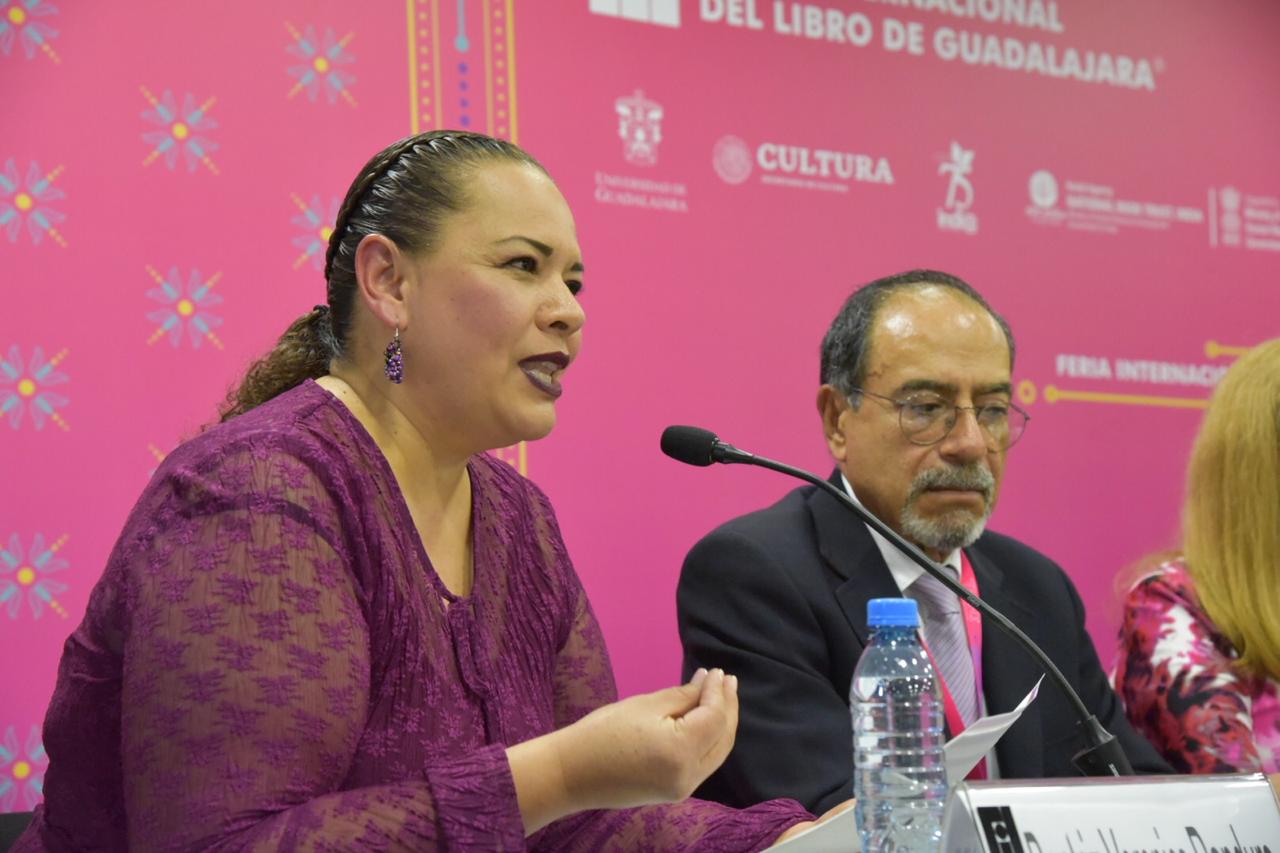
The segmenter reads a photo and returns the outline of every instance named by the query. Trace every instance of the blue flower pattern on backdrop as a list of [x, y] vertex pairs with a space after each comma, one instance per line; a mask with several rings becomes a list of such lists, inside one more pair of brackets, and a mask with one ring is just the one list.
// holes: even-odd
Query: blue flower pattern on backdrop
[[46, 359], [42, 347], [35, 347], [26, 366], [18, 345], [12, 345], [4, 358], [0, 359], [0, 416], [6, 417], [13, 429], [21, 428], [24, 413], [29, 413], [34, 429], [43, 430], [46, 419], [51, 420], [65, 432], [71, 428], [57, 410], [68, 405], [69, 400], [63, 395], [47, 390], [51, 386], [56, 386], [70, 381], [68, 375], [55, 368], [70, 352], [65, 348], [50, 359]]
[[0, 549], [0, 607], [4, 608], [11, 619], [16, 619], [20, 613], [22, 600], [26, 598], [33, 617], [39, 619], [43, 614], [46, 606], [65, 620], [69, 614], [56, 597], [67, 591], [67, 585], [51, 576], [66, 569], [70, 563], [58, 553], [70, 537], [65, 534], [48, 546], [42, 534], [35, 534], [25, 555], [18, 534], [13, 533], [6, 548]]
[[0, 16], [0, 52], [7, 56], [11, 55], [15, 42], [19, 42], [27, 59], [33, 59], [39, 50], [56, 64], [61, 64], [61, 59], [50, 43], [58, 35], [58, 31], [41, 19], [58, 13], [57, 8], [45, 0], [14, 0]]
[[148, 298], [160, 303], [163, 307], [147, 314], [147, 319], [158, 325], [147, 342], [151, 346], [167, 334], [171, 346], [180, 347], [185, 329], [192, 346], [197, 349], [208, 339], [217, 349], [223, 349], [223, 343], [212, 330], [222, 325], [223, 319], [208, 310], [224, 301], [213, 289], [220, 279], [221, 273], [216, 273], [204, 282], [198, 269], [192, 270], [184, 286], [178, 267], [171, 268], [167, 276], [162, 276], [149, 264], [146, 269], [157, 285], [145, 293]]
[[285, 25], [293, 41], [286, 49], [290, 54], [303, 60], [303, 64], [290, 66], [287, 74], [296, 81], [286, 97], [291, 98], [305, 89], [310, 100], [315, 102], [322, 91], [331, 105], [340, 97], [353, 108], [357, 105], [350, 89], [356, 78], [342, 67], [354, 63], [355, 57], [346, 47], [355, 34], [350, 32], [338, 40], [332, 28], [325, 28], [322, 40], [317, 40], [316, 29], [308, 24], [301, 33], [287, 21]]
[[163, 157], [168, 169], [175, 170], [180, 156], [184, 158], [188, 171], [194, 172], [199, 164], [216, 175], [220, 172], [209, 154], [218, 149], [218, 145], [207, 137], [207, 133], [217, 127], [217, 122], [207, 114], [217, 99], [212, 97], [199, 104], [190, 92], [183, 95], [181, 109], [168, 89], [157, 99], [144, 85], [140, 91], [151, 107], [140, 114], [144, 120], [161, 128], [142, 133], [142, 140], [152, 147], [143, 162], [144, 167]]
[[65, 197], [65, 193], [53, 184], [64, 171], [64, 167], [59, 165], [46, 174], [35, 161], [29, 162], [25, 183], [21, 179], [15, 159], [9, 158], [0, 172], [0, 228], [4, 229], [10, 241], [17, 243], [25, 218], [33, 244], [39, 245], [45, 234], [64, 249], [67, 245], [66, 240], [55, 226], [66, 219], [64, 214], [51, 208], [49, 204]]
[[[309, 204], [302, 201], [300, 197], [295, 194], [290, 197], [301, 212], [290, 220], [296, 226], [302, 229], [302, 233], [293, 239], [293, 245], [300, 249], [302, 253], [293, 261], [293, 269], [298, 269], [309, 260], [317, 271], [322, 270], [329, 238], [338, 213], [339, 199], [332, 196], [326, 209], [318, 195], [313, 195]], [[321, 214], [321, 210], [327, 210], [327, 214]]]
[[0, 744], [0, 812], [31, 811], [42, 800], [44, 776], [49, 762], [41, 741], [39, 727], [31, 725], [25, 744], [20, 744], [15, 726], [9, 725]]

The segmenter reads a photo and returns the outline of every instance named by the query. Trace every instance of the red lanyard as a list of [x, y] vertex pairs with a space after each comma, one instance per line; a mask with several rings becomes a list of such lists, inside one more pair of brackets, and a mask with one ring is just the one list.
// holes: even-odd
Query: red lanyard
[[[961, 607], [972, 659], [979, 710], [982, 704], [982, 632], [981, 615], [976, 609], [961, 602]], [[942, 688], [947, 723], [953, 737], [965, 730], [965, 724], [948, 687], [935, 664], [934, 668]], [[975, 575], [966, 554], [961, 551], [960, 583], [972, 594], [977, 595], [978, 589]], [[987, 779], [985, 757], [969, 772], [967, 779]], [[925, 643], [925, 650], [933, 664], [933, 657]], [[924, 644], [923, 631], [921, 639]]]

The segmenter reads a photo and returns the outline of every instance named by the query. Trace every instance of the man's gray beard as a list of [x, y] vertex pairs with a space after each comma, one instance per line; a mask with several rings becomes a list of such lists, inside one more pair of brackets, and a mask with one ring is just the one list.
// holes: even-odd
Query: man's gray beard
[[[994, 507], [995, 480], [989, 470], [976, 462], [969, 465], [930, 469], [919, 474], [914, 480], [901, 514], [901, 522], [904, 535], [919, 546], [945, 554], [970, 545], [982, 534], [987, 520]], [[916, 501], [931, 488], [971, 489], [981, 491], [984, 496], [985, 512], [979, 517], [966, 510], [956, 510], [929, 518], [920, 515], [916, 510]]]

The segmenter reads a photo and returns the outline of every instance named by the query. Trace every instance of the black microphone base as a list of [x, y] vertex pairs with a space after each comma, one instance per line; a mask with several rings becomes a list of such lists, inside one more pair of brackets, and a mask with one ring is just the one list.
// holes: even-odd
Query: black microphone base
[[1086, 736], [1091, 745], [1082, 750], [1073, 757], [1073, 763], [1084, 776], [1132, 776], [1134, 772], [1128, 759], [1115, 736], [1105, 730], [1095, 716], [1091, 716], [1080, 724], [1086, 728]]

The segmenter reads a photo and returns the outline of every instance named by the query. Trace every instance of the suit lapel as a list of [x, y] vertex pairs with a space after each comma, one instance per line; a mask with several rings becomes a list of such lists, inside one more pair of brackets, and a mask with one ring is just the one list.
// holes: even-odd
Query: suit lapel
[[[983, 688], [988, 714], [1002, 713], [1013, 709], [1043, 674], [1039, 663], [1013, 639], [990, 620], [983, 617]], [[1037, 778], [1043, 774], [1043, 741], [1041, 703], [1033, 701], [1024, 712], [1018, 722], [1002, 738], [997, 747], [1000, 763], [1006, 774], [1021, 777]], [[966, 551], [978, 582], [980, 597], [1020, 627], [1027, 625], [1035, 614], [1028, 604], [1011, 595], [1005, 587], [1003, 570], [983, 554], [980, 541]], [[1042, 683], [1042, 689], [1057, 689]]]
[[[868, 638], [866, 614], [867, 602], [874, 598], [901, 596], [878, 548], [864, 524], [836, 499], [820, 490], [816, 490], [809, 496], [809, 507], [814, 522], [819, 553], [840, 581], [835, 590], [835, 599], [861, 645], [865, 646]], [[828, 480], [843, 492], [839, 469], [836, 469]]]
[[[808, 498], [819, 551], [828, 568], [838, 577], [835, 599], [862, 647], [866, 645], [869, 633], [866, 618], [867, 602], [874, 598], [902, 596], [866, 526], [835, 498], [817, 489]], [[1039, 664], [1022, 647], [988, 619], [983, 618], [983, 689], [988, 715], [1012, 710], [1043, 674]], [[1000, 764], [1006, 775], [1031, 778], [1043, 776], [1043, 727], [1039, 704], [1033, 701], [1019, 720], [1002, 738], [997, 747]], [[1030, 624], [1036, 616], [1030, 602], [1021, 601], [1006, 589], [1004, 571], [983, 553], [980, 541], [965, 551], [976, 576], [981, 597], [1021, 627]], [[843, 492], [843, 485], [838, 468], [828, 480]]]

